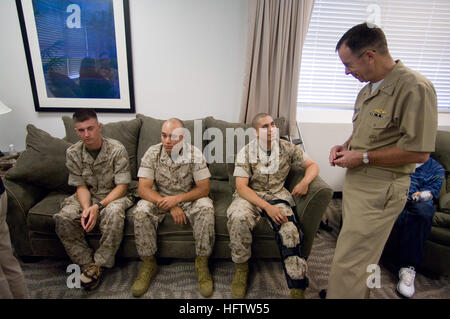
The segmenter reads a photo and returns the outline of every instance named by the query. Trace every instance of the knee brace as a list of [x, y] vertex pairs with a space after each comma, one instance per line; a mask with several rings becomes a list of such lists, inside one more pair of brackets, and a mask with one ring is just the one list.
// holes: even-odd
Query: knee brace
[[[289, 275], [286, 269], [285, 260], [289, 257], [293, 256], [297, 256], [306, 260], [306, 259], [302, 253], [301, 250], [304, 235], [300, 228], [295, 212], [294, 210], [292, 216], [286, 216], [288, 220], [294, 224], [298, 231], [300, 240], [298, 244], [294, 247], [286, 247], [283, 243], [283, 241], [280, 233], [281, 225], [277, 225], [267, 214], [265, 210], [262, 210], [261, 215], [267, 218], [271, 224], [272, 227], [275, 232], [275, 239], [279, 248], [281, 256], [283, 268], [287, 282], [289, 288], [295, 288], [306, 289], [309, 285], [309, 281], [305, 274], [304, 279], [292, 279]], [[279, 199], [269, 200], [269, 204], [273, 205], [281, 203], [287, 205], [292, 211], [292, 208], [289, 203], [285, 200]]]

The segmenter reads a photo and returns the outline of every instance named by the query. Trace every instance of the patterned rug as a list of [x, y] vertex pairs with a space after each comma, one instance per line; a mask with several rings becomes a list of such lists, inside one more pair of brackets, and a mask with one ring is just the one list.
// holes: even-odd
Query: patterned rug
[[[72, 298], [80, 298], [125, 299], [134, 298], [130, 292], [131, 286], [138, 273], [140, 261], [132, 259], [118, 259], [114, 268], [106, 271], [101, 284], [95, 291], [89, 292], [75, 288], [69, 289], [66, 282], [69, 274], [65, 272], [70, 260], [63, 259], [53, 259], [47, 258], [34, 263], [21, 263], [25, 275], [31, 298], [51, 298], [55, 299]], [[310, 286], [305, 297], [312, 299], [319, 299], [319, 292], [327, 287], [327, 281], [335, 247], [340, 216], [341, 200], [332, 200], [326, 212], [324, 218], [328, 219], [330, 226], [334, 229], [331, 233], [321, 230], [317, 233], [311, 253], [308, 259], [308, 274]], [[159, 266], [159, 272], [152, 282], [148, 291], [142, 298], [163, 299], [185, 299], [204, 298], [199, 294], [193, 260], [180, 260], [176, 259]], [[257, 259], [251, 261], [247, 297], [249, 299], [272, 299], [289, 298], [289, 290], [287, 286], [281, 264], [278, 260]], [[230, 289], [234, 271], [233, 263], [229, 260], [212, 260], [210, 264], [214, 283], [214, 292], [211, 298], [218, 299], [231, 298]], [[427, 298], [434, 298], [439, 299], [450, 298], [450, 278], [444, 276], [437, 279], [430, 278], [418, 273], [415, 280], [416, 292], [414, 299]], [[381, 266], [381, 288], [373, 288], [370, 298], [381, 299], [402, 298], [396, 293], [397, 275]]]

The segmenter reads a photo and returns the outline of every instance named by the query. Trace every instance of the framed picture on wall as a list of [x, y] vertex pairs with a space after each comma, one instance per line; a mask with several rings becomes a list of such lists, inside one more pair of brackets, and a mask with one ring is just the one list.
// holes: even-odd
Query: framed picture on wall
[[16, 0], [36, 112], [73, 111], [80, 108], [93, 108], [98, 112], [135, 113], [133, 86], [131, 51], [129, 28], [129, 13], [128, 0]]

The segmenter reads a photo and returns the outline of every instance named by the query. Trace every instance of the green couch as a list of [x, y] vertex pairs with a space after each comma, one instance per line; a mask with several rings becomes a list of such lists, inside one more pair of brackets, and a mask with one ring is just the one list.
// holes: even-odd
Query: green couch
[[436, 212], [434, 217], [430, 236], [425, 243], [424, 254], [424, 269], [428, 270], [434, 273], [446, 276], [450, 276], [450, 132], [444, 131], [438, 131], [436, 140], [435, 149], [431, 156], [445, 167], [446, 174], [436, 207]]
[[[444, 167], [446, 174], [441, 190], [441, 192], [435, 206], [436, 212], [433, 219], [431, 232], [429, 237], [426, 241], [424, 247], [424, 262], [423, 267], [420, 271], [434, 275], [450, 276], [450, 132], [444, 131], [438, 131], [436, 139], [435, 152], [431, 153], [431, 157], [438, 161]], [[383, 258], [386, 263], [390, 265], [390, 261], [395, 260], [397, 234], [394, 230], [391, 234], [383, 253]]]
[[[67, 185], [68, 172], [65, 166], [65, 151], [70, 145], [78, 140], [71, 118], [63, 116], [66, 133], [66, 138], [58, 139], [31, 125], [27, 125], [26, 149], [18, 159], [15, 167], [9, 170], [4, 180], [8, 196], [8, 209], [7, 220], [10, 230], [12, 242], [18, 255], [22, 257], [33, 256], [65, 256], [65, 251], [54, 231], [55, 226], [52, 216], [59, 211], [62, 200], [74, 192], [74, 188]], [[139, 114], [132, 120], [103, 124], [103, 135], [122, 141], [128, 152], [130, 161], [130, 168], [133, 180], [130, 188], [136, 192], [137, 182], [136, 173], [140, 164], [140, 160], [149, 146], [160, 142], [160, 131], [163, 121]], [[234, 163], [212, 163], [208, 165], [212, 175], [210, 196], [214, 202], [216, 220], [215, 225], [216, 238], [213, 257], [218, 258], [230, 258], [229, 237], [226, 225], [226, 211], [231, 201], [234, 187], [232, 175]], [[318, 176], [311, 184], [307, 195], [301, 198], [296, 198], [296, 209], [305, 237], [302, 253], [309, 255], [315, 235], [318, 229], [323, 214], [332, 196], [332, 189]], [[172, 218], [165, 218], [158, 230], [158, 256], [173, 258], [195, 258], [195, 247], [190, 224], [181, 226], [174, 224]], [[221, 132], [226, 140], [226, 128], [247, 128], [248, 125], [217, 120], [211, 117], [201, 119], [185, 121], [186, 128], [190, 131], [194, 143], [194, 131], [204, 137], [200, 142], [203, 147], [217, 138], [217, 132]], [[279, 258], [280, 255], [274, 239], [274, 234], [266, 222], [260, 222], [254, 230], [253, 256], [263, 258]], [[127, 211], [123, 242], [116, 256], [137, 257], [134, 239], [133, 216], [133, 207]], [[287, 188], [291, 190], [296, 183], [303, 177], [304, 171], [300, 169], [291, 172], [286, 182]], [[87, 237], [89, 243], [94, 247], [98, 247], [100, 235], [96, 227]], [[284, 119], [276, 119], [278, 125], [282, 125]], [[208, 150], [214, 156], [216, 151]], [[233, 158], [233, 154], [228, 154], [228, 158]], [[237, 150], [235, 145], [234, 154]]]

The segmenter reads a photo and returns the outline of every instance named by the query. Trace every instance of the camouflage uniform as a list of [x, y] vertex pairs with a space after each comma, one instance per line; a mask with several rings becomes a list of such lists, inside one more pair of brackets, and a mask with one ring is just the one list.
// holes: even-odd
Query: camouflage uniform
[[[162, 196], [171, 196], [188, 192], [194, 188], [196, 182], [206, 179], [211, 176], [201, 151], [187, 143], [183, 143], [183, 151], [188, 150], [173, 161], [166, 151], [161, 143], [149, 148], [144, 155], [138, 173], [138, 177], [154, 180], [154, 189]], [[193, 228], [193, 233], [196, 245], [196, 256], [210, 256], [214, 243], [215, 236], [214, 229], [214, 210], [212, 200], [208, 197], [203, 197], [191, 202], [183, 202], [179, 204]], [[162, 222], [168, 211], [160, 210], [155, 204], [143, 199], [138, 202], [134, 211], [134, 223], [137, 251], [141, 257], [148, 257], [154, 255], [157, 250], [156, 238], [158, 224]]]
[[[125, 214], [126, 209], [133, 205], [133, 198], [129, 195], [117, 199], [108, 204], [100, 213], [97, 221], [102, 234], [99, 247], [94, 255], [85, 238], [85, 233], [81, 225], [80, 218], [83, 210], [75, 194], [65, 199], [61, 205], [61, 211], [54, 215], [56, 231], [72, 261], [81, 265], [85, 265], [94, 261], [97, 265], [111, 268], [114, 264], [115, 254], [122, 240]], [[68, 148], [66, 155], [66, 165], [69, 170], [69, 185], [76, 186], [86, 186], [91, 194], [91, 202], [96, 203], [103, 199], [119, 184], [129, 184], [131, 180], [128, 155], [124, 146], [118, 141], [103, 137], [103, 143], [100, 151], [95, 161], [87, 151], [84, 143], [80, 141]]]
[[[300, 147], [280, 139], [278, 143], [273, 144], [270, 156], [259, 146], [257, 138], [245, 146], [237, 155], [234, 176], [239, 177], [249, 178], [249, 186], [258, 196], [267, 201], [282, 200], [292, 206], [296, 205], [290, 192], [284, 188], [284, 183], [291, 168], [295, 166], [300, 166], [308, 158]], [[251, 256], [252, 230], [260, 219], [262, 210], [240, 196], [236, 191], [233, 195], [233, 200], [227, 211], [227, 223], [230, 239], [230, 245], [233, 263], [245, 263]], [[300, 246], [303, 235], [295, 223], [292, 209], [284, 203], [274, 204], [287, 216], [289, 221], [276, 228], [269, 217], [264, 214], [272, 228], [277, 232], [281, 242], [286, 249], [293, 249]], [[291, 279], [302, 279], [305, 272], [306, 265], [299, 254], [295, 256], [290, 256], [284, 259], [285, 270]]]

